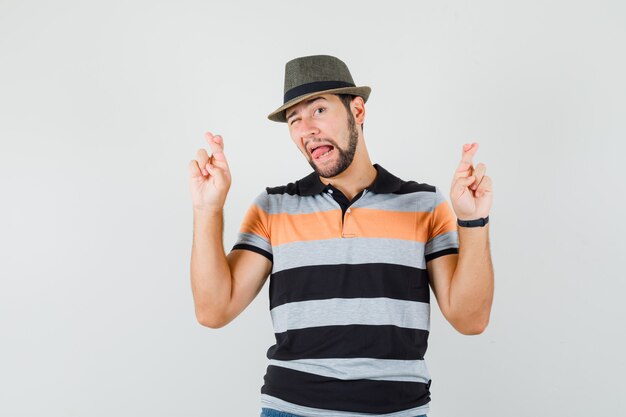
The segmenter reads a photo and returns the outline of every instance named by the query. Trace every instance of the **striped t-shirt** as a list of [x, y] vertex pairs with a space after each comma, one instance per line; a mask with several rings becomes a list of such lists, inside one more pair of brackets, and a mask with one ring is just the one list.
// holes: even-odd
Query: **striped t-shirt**
[[248, 249], [264, 255], [273, 263], [269, 287], [270, 310], [276, 341], [267, 351], [269, 362], [261, 389], [261, 406], [308, 417], [367, 416], [410, 417], [428, 413], [431, 380], [424, 358], [427, 347], [430, 319], [430, 292], [426, 262], [443, 255], [458, 253], [458, 239], [455, 216], [440, 188], [428, 184], [402, 180], [375, 163], [377, 174], [375, 181], [355, 197], [350, 204], [339, 190], [323, 183], [315, 172], [293, 183], [269, 188], [256, 197], [246, 214], [233, 249]]

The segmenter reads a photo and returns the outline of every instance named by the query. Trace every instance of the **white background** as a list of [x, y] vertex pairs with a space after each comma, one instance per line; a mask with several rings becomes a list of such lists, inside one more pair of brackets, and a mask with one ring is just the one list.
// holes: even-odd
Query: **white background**
[[495, 186], [490, 228], [496, 287], [490, 326], [480, 336], [462, 336], [445, 321], [434, 299], [427, 362], [433, 378], [430, 417], [465, 416], [613, 416], [626, 414], [623, 384], [625, 339], [624, 198], [626, 119], [626, 5], [619, 1], [330, 2], [263, 1], [257, 2], [161, 1], [0, 1], [0, 416], [258, 416], [267, 349], [274, 343], [266, 286], [250, 306], [228, 326], [220, 329], [203, 328], [195, 319], [189, 273], [192, 221], [187, 164], [206, 143], [201, 135], [206, 129], [223, 136], [234, 179], [226, 204], [225, 245], [229, 251], [247, 206], [265, 186], [286, 184], [308, 174], [311, 169], [289, 138], [286, 125], [267, 120], [266, 115], [282, 104], [284, 63], [298, 56], [330, 53], [346, 61], [357, 84], [373, 87], [366, 108], [365, 138], [372, 159], [400, 177], [436, 185], [447, 192], [464, 143], [479, 142], [475, 163], [484, 162]]

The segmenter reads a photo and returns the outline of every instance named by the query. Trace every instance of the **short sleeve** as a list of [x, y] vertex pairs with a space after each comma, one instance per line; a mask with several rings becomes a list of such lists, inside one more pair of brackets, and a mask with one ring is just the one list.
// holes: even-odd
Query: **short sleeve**
[[264, 256], [273, 262], [273, 255], [269, 230], [270, 230], [268, 222], [269, 218], [269, 196], [266, 190], [256, 197], [248, 209], [241, 224], [236, 241], [231, 251], [237, 249], [251, 250]]
[[429, 234], [424, 253], [426, 262], [430, 261], [440, 256], [451, 254], [458, 254], [459, 244], [456, 217], [450, 205], [445, 196], [439, 187], [435, 187], [434, 199], [431, 213]]

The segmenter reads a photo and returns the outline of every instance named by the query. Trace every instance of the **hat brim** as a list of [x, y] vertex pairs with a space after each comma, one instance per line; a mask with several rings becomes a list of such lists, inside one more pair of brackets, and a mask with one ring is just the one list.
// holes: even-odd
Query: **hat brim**
[[295, 98], [285, 103], [267, 116], [269, 120], [273, 121], [286, 123], [286, 119], [285, 110], [294, 105], [308, 98], [319, 95], [333, 93], [341, 93], [361, 96], [366, 103], [372, 89], [368, 86], [360, 86], [358, 87], [345, 87], [326, 90], [309, 93]]

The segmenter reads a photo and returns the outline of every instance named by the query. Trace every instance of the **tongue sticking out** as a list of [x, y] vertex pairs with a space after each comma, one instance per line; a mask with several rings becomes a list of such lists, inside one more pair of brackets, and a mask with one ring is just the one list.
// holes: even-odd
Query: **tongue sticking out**
[[320, 156], [329, 151], [334, 147], [327, 145], [323, 145], [314, 150], [312, 154], [313, 158], [316, 159]]

